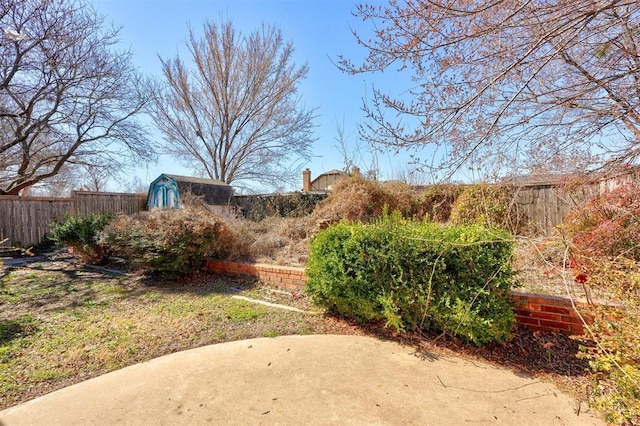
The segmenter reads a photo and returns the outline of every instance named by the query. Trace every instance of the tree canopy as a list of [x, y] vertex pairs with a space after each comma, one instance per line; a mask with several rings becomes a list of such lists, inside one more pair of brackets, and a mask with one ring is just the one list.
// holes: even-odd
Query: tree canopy
[[308, 72], [307, 64], [297, 67], [293, 62], [293, 44], [284, 41], [281, 31], [275, 27], [265, 26], [245, 36], [234, 28], [231, 22], [205, 24], [202, 39], [190, 28], [187, 45], [190, 53], [190, 63], [186, 63], [178, 56], [172, 59], [161, 58], [164, 80], [158, 89], [153, 111], [156, 124], [165, 137], [163, 152], [173, 156], [199, 173], [214, 179], [246, 187], [256, 183], [260, 186], [281, 187], [283, 182], [292, 179], [298, 180], [298, 173], [294, 173], [296, 160], [309, 158], [313, 140], [313, 111], [302, 106], [297, 87]]
[[102, 17], [81, 0], [0, 0], [0, 194], [16, 195], [25, 189], [58, 175], [65, 168], [81, 167], [107, 168], [117, 171], [133, 157], [148, 159], [152, 157], [144, 127], [135, 119], [147, 102], [140, 76], [132, 66], [130, 54], [115, 49], [118, 31], [105, 26]]
[[370, 36], [354, 33], [359, 43], [369, 50], [362, 64], [342, 57], [339, 66], [349, 74], [397, 69], [411, 76], [411, 86], [405, 94], [397, 95], [374, 88], [372, 97], [364, 106], [368, 119], [360, 128], [361, 134], [371, 142], [393, 148], [433, 146], [437, 153], [433, 167], [441, 167], [452, 173], [464, 165], [481, 166], [496, 165], [504, 172], [514, 168], [567, 170], [637, 162], [640, 151], [640, 2], [633, 0], [407, 0], [390, 2], [387, 6], [360, 5], [354, 13], [371, 24], [374, 31]]

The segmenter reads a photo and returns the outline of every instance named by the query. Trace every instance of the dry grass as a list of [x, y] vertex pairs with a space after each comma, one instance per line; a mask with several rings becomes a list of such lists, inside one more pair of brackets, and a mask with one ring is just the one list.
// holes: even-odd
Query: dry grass
[[253, 283], [203, 275], [186, 282], [152, 283], [137, 275], [125, 274], [121, 275], [86, 269], [68, 259], [4, 270], [0, 283], [0, 409], [113, 370], [174, 352], [227, 341], [283, 335], [323, 333], [361, 333], [358, 329], [332, 318], [277, 309], [232, 298], [235, 293], [297, 307], [308, 308], [308, 300], [299, 294], [281, 294], [261, 289]]

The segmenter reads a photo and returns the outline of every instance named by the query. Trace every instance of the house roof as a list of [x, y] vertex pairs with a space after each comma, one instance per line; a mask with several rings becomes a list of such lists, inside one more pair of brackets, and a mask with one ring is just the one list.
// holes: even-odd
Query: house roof
[[349, 174], [345, 172], [335, 169], [326, 172], [319, 175], [311, 181], [311, 185], [312, 187], [322, 178], [328, 176], [334, 175], [338, 175], [349, 176]]
[[321, 174], [322, 175], [327, 175], [338, 174], [343, 175], [347, 175], [349, 174], [345, 172], [340, 170], [334, 169], [333, 169], [329, 171]]

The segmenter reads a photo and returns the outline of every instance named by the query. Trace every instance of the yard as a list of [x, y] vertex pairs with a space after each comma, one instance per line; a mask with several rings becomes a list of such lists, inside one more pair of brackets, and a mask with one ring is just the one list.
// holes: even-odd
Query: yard
[[[492, 345], [482, 348], [473, 348], [436, 336], [399, 335], [377, 325], [363, 328], [316, 312], [303, 294], [285, 292], [255, 283], [208, 275], [200, 275], [181, 283], [153, 281], [129, 272], [84, 266], [73, 257], [60, 255], [51, 260], [3, 269], [0, 285], [0, 410], [60, 388], [136, 363], [174, 352], [221, 342], [259, 337], [275, 337], [280, 335], [326, 333], [335, 334], [372, 334], [447, 353], [481, 358], [550, 380], [579, 400], [583, 400], [588, 379], [586, 362], [575, 358], [580, 342], [560, 335], [538, 334], [519, 328], [513, 341], [503, 346]], [[297, 308], [299, 312], [238, 299], [234, 295]]]
[[259, 337], [274, 337], [280, 335], [322, 333], [362, 333], [356, 327], [316, 313], [302, 313], [263, 305], [233, 298], [238, 295], [280, 304], [285, 303], [302, 310], [310, 310], [306, 298], [272, 289], [257, 287], [251, 283], [204, 275], [194, 278], [183, 284], [151, 282], [140, 276], [122, 272], [88, 268], [69, 257], [12, 268], [5, 267], [0, 280], [0, 410], [65, 386], [126, 366], [173, 352], [221, 342]]
[[[617, 302], [621, 296], [631, 303], [615, 322], [608, 311], [599, 313], [604, 320], [594, 325], [592, 339], [571, 338], [559, 334], [535, 332], [519, 327], [515, 329], [513, 339], [503, 344], [488, 344], [480, 348], [463, 343], [450, 333], [430, 334], [423, 330], [402, 334], [373, 321], [361, 326], [321, 313], [300, 291], [288, 292], [259, 283], [203, 274], [201, 268], [202, 257], [305, 266], [310, 256], [309, 247], [321, 224], [338, 222], [340, 218], [369, 222], [382, 216], [387, 202], [395, 200], [394, 208], [407, 207], [406, 216], [420, 218], [415, 211], [431, 212], [429, 218], [449, 223], [436, 213], [452, 203], [448, 186], [414, 200], [405, 193], [386, 193], [372, 183], [356, 179], [308, 214], [301, 217], [268, 217], [259, 221], [220, 218], [198, 203], [175, 212], [154, 211], [132, 217], [119, 216], [104, 230], [96, 225], [95, 218], [74, 219], [60, 228], [73, 237], [94, 231], [87, 241], [59, 238], [61, 243], [86, 249], [95, 261], [103, 261], [106, 252], [110, 262], [122, 262], [104, 267], [90, 266], [63, 252], [45, 261], [0, 270], [0, 409], [116, 369], [181, 350], [240, 339], [297, 334], [369, 334], [445, 354], [480, 358], [552, 382], [579, 402], [609, 413], [620, 413], [630, 419], [637, 418], [636, 348], [635, 297], [640, 279], [635, 261], [628, 259], [623, 263], [613, 263], [597, 253], [602, 262], [583, 264], [593, 272], [586, 283], [575, 278], [588, 278], [568, 254], [565, 235], [515, 239], [516, 290]], [[628, 241], [635, 248], [637, 238], [622, 228], [615, 239], [595, 233], [597, 243]], [[454, 204], [465, 218], [474, 223], [476, 202]], [[175, 280], [147, 277], [187, 275], [191, 278]], [[609, 354], [615, 357], [616, 369], [610, 369]], [[624, 425], [620, 415], [609, 420]], [[124, 259], [129, 259], [130, 270], [124, 270]], [[599, 247], [589, 242], [586, 251]]]

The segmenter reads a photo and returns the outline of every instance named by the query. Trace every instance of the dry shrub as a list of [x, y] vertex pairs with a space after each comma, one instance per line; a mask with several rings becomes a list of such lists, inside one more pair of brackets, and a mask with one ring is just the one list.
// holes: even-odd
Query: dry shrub
[[393, 203], [393, 209], [400, 212], [403, 217], [407, 218], [411, 218], [415, 216], [415, 209], [417, 202], [417, 191], [405, 183], [398, 181], [389, 181], [381, 184], [382, 190], [389, 196]]
[[251, 195], [237, 198], [240, 207], [239, 212], [244, 218], [256, 221], [260, 221], [272, 216], [287, 217], [303, 217], [309, 215], [320, 201], [326, 198], [326, 194], [294, 192], [294, 193], [281, 194]]
[[613, 260], [605, 258], [590, 259], [588, 263], [578, 265], [588, 272], [584, 275], [590, 285], [596, 288], [606, 288], [623, 302], [622, 305], [611, 307], [598, 307], [592, 312], [594, 319], [591, 329], [591, 334], [597, 345], [584, 348], [582, 356], [587, 359], [594, 372], [592, 385], [590, 389], [590, 405], [605, 413], [607, 421], [612, 424], [623, 425], [640, 425], [640, 262], [620, 257]]
[[313, 217], [317, 220], [331, 223], [343, 220], [366, 222], [381, 216], [385, 208], [392, 212], [398, 209], [399, 203], [392, 193], [388, 192], [377, 182], [364, 179], [360, 177], [352, 177], [337, 183], [328, 198], [319, 204], [313, 212]]
[[453, 224], [478, 224], [490, 227], [499, 227], [508, 230], [513, 234], [520, 235], [526, 231], [526, 221], [517, 207], [513, 190], [509, 187], [485, 184], [467, 185], [455, 201], [448, 221]]
[[271, 255], [278, 250], [288, 245], [289, 241], [287, 239], [277, 236], [265, 236], [258, 239], [251, 244], [250, 250], [253, 256], [256, 257], [267, 256]]
[[620, 257], [640, 261], [640, 200], [638, 196], [640, 185], [630, 184], [615, 189], [600, 196], [593, 197], [581, 208], [569, 215], [567, 222], [567, 228], [571, 235], [576, 250], [579, 254], [587, 256]]
[[606, 289], [624, 303], [621, 307], [612, 309], [598, 309], [591, 330], [597, 345], [586, 349], [584, 355], [596, 373], [591, 391], [591, 404], [596, 408], [605, 412], [609, 423], [624, 425], [640, 424], [640, 205], [637, 194], [640, 188], [637, 184], [629, 184], [592, 198], [569, 217], [566, 227], [572, 239], [571, 253], [573, 262], [581, 273], [582, 278], [593, 288]]
[[251, 259], [256, 261], [287, 265], [304, 265], [309, 251], [309, 240], [315, 231], [315, 221], [311, 216], [306, 217], [292, 218], [268, 217], [260, 221], [254, 221], [240, 218], [224, 219], [228, 226], [246, 243]]
[[106, 227], [101, 235], [100, 242], [108, 246], [115, 255], [129, 260], [132, 265], [140, 267], [147, 272], [170, 276], [191, 274], [201, 269], [203, 260], [207, 257], [222, 259], [240, 259], [248, 255], [242, 239], [225, 224], [224, 220], [217, 216], [208, 207], [191, 205], [180, 209], [154, 210], [130, 216], [119, 216]]
[[418, 220], [426, 219], [433, 222], [446, 223], [450, 218], [453, 206], [464, 187], [461, 185], [445, 184], [431, 186], [422, 193], [417, 199], [415, 209], [415, 215]]

